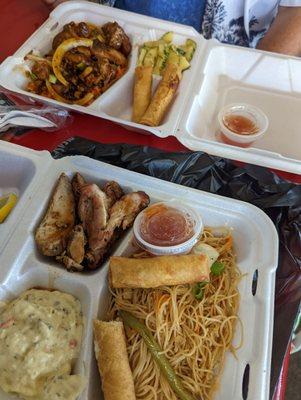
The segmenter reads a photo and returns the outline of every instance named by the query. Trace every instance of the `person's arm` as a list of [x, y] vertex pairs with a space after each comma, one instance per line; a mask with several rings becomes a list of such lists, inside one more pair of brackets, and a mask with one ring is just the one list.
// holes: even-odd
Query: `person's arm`
[[283, 7], [281, 6], [275, 19], [271, 26], [263, 38], [258, 42], [257, 49], [289, 55], [296, 56], [301, 56], [301, 7]]

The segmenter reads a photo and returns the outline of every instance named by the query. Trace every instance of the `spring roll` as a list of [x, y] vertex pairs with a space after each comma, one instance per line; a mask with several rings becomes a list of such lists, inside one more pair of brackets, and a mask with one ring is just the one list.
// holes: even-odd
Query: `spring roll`
[[203, 254], [197, 255], [186, 255], [164, 256], [139, 259], [134, 258], [114, 257], [110, 257], [109, 272], [110, 286], [113, 288], [154, 288], [166, 285], [171, 286], [181, 284], [187, 284], [200, 282], [205, 280], [209, 281], [210, 264], [208, 256]]
[[102, 387], [105, 400], [135, 400], [134, 382], [128, 359], [124, 329], [122, 322], [113, 321], [109, 322], [94, 320], [94, 335], [95, 353], [102, 382]]
[[163, 119], [167, 111], [169, 106], [173, 99], [177, 90], [180, 80], [180, 76], [179, 67], [176, 65], [171, 63], [167, 65], [162, 78], [159, 84], [151, 101], [145, 113], [141, 118], [140, 123], [145, 125], [152, 126], [158, 126]]
[[145, 112], [149, 105], [151, 100], [152, 84], [152, 76], [153, 66], [138, 66], [135, 70], [135, 78], [133, 96], [133, 102], [132, 121], [136, 122], [138, 123]]

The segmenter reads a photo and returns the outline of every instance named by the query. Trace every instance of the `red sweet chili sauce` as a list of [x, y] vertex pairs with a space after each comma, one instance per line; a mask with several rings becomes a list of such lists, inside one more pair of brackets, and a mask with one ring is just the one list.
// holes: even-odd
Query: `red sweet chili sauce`
[[257, 133], [259, 130], [258, 126], [250, 119], [244, 116], [240, 115], [230, 114], [232, 115], [227, 115], [223, 117], [223, 121], [225, 126], [231, 131], [237, 134], [244, 135], [251, 135]]
[[140, 226], [140, 234], [143, 240], [155, 246], [174, 246], [185, 242], [194, 235], [194, 222], [188, 214], [176, 208], [162, 204], [155, 204], [144, 211]]

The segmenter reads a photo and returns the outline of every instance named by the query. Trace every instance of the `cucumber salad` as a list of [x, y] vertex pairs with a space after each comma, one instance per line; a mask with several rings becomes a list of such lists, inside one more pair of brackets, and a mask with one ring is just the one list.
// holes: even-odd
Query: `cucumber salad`
[[153, 67], [153, 74], [158, 75], [162, 75], [167, 64], [170, 63], [178, 65], [181, 72], [189, 68], [192, 59], [197, 46], [195, 41], [191, 39], [187, 39], [184, 45], [176, 45], [172, 43], [173, 39], [173, 32], [166, 32], [159, 40], [146, 42], [140, 47], [139, 52], [137, 66], [149, 66]]

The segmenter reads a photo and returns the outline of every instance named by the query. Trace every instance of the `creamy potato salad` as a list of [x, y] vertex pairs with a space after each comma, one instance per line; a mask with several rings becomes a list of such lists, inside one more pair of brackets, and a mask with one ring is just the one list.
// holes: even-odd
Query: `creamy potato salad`
[[74, 360], [78, 357], [81, 344], [83, 328], [83, 320], [80, 302], [71, 295], [63, 292], [37, 289], [31, 289], [22, 293], [19, 297], [0, 308], [0, 386], [5, 392], [18, 394], [22, 398], [28, 400], [42, 400], [46, 399], [59, 400], [75, 400], [82, 391], [85, 385], [85, 379], [77, 375], [71, 375], [71, 370]]

